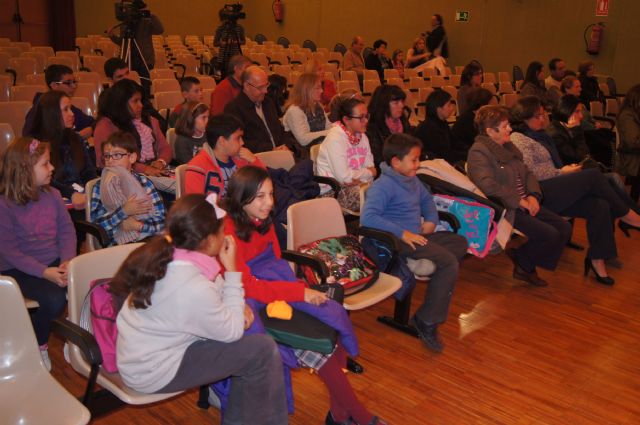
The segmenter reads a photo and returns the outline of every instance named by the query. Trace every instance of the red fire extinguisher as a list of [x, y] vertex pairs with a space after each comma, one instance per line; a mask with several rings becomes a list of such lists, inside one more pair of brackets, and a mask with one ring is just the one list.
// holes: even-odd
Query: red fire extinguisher
[[283, 5], [281, 1], [282, 0], [274, 0], [272, 4], [272, 11], [276, 22], [282, 22], [283, 18]]
[[[591, 55], [598, 55], [602, 41], [603, 34], [605, 25], [604, 22], [598, 22], [598, 23], [587, 26], [584, 33], [584, 39], [587, 53]], [[589, 41], [587, 38], [587, 34], [591, 28], [591, 33]]]

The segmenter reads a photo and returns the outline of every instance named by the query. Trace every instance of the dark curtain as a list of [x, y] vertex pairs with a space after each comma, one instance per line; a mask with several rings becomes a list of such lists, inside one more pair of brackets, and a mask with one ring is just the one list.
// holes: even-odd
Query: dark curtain
[[50, 13], [51, 42], [55, 51], [62, 50], [73, 50], [75, 45], [76, 29], [75, 19], [74, 0], [48, 0]]

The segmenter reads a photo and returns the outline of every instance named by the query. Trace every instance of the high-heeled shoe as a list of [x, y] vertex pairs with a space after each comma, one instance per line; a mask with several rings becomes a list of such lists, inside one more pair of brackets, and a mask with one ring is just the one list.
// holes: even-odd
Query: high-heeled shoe
[[584, 264], [584, 276], [586, 277], [590, 270], [594, 272], [597, 282], [609, 286], [614, 285], [615, 281], [612, 277], [608, 276], [603, 276], [599, 275], [594, 266], [590, 258], [585, 257]]
[[640, 227], [632, 225], [621, 220], [618, 221], [618, 226], [620, 230], [624, 233], [626, 237], [630, 237], [630, 233], [629, 230], [633, 230], [640, 231]]

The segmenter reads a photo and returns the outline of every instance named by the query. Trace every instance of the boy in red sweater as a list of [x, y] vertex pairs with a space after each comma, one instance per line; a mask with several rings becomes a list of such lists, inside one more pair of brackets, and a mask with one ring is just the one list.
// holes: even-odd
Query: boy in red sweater
[[229, 179], [236, 170], [247, 165], [253, 165], [265, 168], [258, 158], [244, 146], [242, 124], [234, 115], [224, 114], [211, 117], [208, 122], [206, 130], [206, 140], [201, 151], [189, 162], [185, 177], [185, 193], [203, 193], [207, 195], [212, 192], [218, 194], [219, 198], [225, 196]]

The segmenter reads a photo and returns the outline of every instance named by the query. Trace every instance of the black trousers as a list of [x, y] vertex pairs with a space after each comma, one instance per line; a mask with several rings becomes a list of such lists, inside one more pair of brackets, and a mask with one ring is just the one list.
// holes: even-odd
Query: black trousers
[[544, 195], [543, 205], [559, 215], [573, 217], [585, 218], [587, 222], [587, 234], [589, 241], [589, 249], [587, 254], [588, 258], [601, 259], [614, 258], [617, 254], [614, 235], [613, 220], [627, 214], [631, 208], [616, 193], [604, 175], [598, 169], [590, 169], [545, 180], [540, 182]]
[[[30, 275], [16, 269], [9, 269], [11, 270], [2, 271], [1, 274], [13, 277], [18, 284], [24, 297], [37, 301], [40, 307], [30, 312], [32, 323], [38, 344], [43, 345], [48, 342], [52, 321], [60, 317], [63, 313], [67, 302], [66, 297], [67, 289], [59, 286], [43, 278]], [[58, 266], [57, 261], [49, 266]]]
[[513, 227], [526, 235], [528, 239], [526, 243], [517, 248], [515, 252], [516, 261], [521, 268], [528, 272], [533, 272], [537, 266], [550, 270], [555, 269], [564, 248], [571, 236], [571, 227], [570, 223], [545, 207], [541, 207], [536, 216], [532, 216], [526, 211], [517, 208]]
[[429, 242], [424, 246], [416, 246], [415, 250], [403, 242], [401, 254], [414, 259], [429, 259], [436, 265], [436, 270], [429, 281], [424, 302], [417, 310], [416, 316], [428, 325], [440, 324], [446, 321], [449, 307], [457, 279], [460, 260], [464, 257], [468, 246], [467, 240], [460, 235], [450, 232], [438, 232], [428, 235], [423, 235]]

